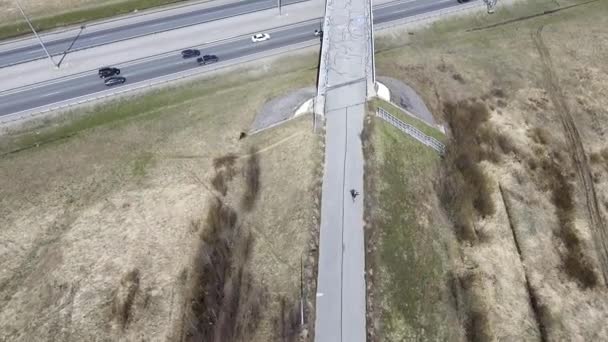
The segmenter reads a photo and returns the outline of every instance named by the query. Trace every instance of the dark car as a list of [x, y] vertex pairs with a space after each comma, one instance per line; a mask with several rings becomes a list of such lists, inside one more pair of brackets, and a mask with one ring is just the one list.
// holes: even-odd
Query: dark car
[[125, 77], [115, 76], [113, 77], [111, 77], [104, 80], [105, 85], [108, 86], [112, 86], [125, 83], [126, 82], [126, 78]]
[[187, 59], [185, 58], [190, 58], [200, 56], [200, 51], [195, 49], [186, 49], [181, 52], [182, 58]]
[[111, 67], [103, 67], [105, 68], [101, 68], [98, 70], [98, 74], [100, 78], [105, 78], [120, 74], [120, 69]]
[[203, 56], [198, 58], [197, 61], [200, 65], [204, 65], [214, 63], [219, 61], [219, 58], [215, 55], [205, 55]]

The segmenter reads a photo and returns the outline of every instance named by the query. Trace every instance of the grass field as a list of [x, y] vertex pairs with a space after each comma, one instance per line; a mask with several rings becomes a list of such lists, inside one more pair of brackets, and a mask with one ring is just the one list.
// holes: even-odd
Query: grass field
[[371, 296], [375, 299], [374, 314], [382, 319], [372, 320], [376, 341], [444, 340], [454, 341], [461, 337], [456, 310], [450, 306], [451, 296], [448, 285], [451, 258], [456, 246], [449, 247], [450, 240], [444, 237], [450, 233], [448, 223], [442, 219], [433, 195], [434, 178], [440, 164], [440, 157], [435, 151], [417, 142], [378, 118], [369, 117], [366, 129], [370, 131], [370, 139], [366, 144], [366, 193], [373, 194], [366, 202], [368, 221], [374, 233], [367, 238], [368, 248], [377, 251], [369, 254], [367, 262], [372, 274]]
[[[608, 3], [601, 1], [547, 1], [519, 1], [512, 7], [500, 9], [494, 16], [476, 14], [438, 22], [426, 29], [394, 30], [377, 36], [377, 73], [404, 80], [419, 92], [437, 119], [450, 127], [451, 141], [434, 185], [438, 205], [451, 221], [459, 248], [451, 270], [454, 277], [454, 303], [465, 338], [469, 340], [598, 340], [607, 339], [608, 333], [602, 322], [608, 318], [605, 284], [607, 246], [608, 172], [601, 156], [606, 149], [605, 128], [608, 121], [606, 63], [602, 62], [608, 40], [606, 12]], [[389, 316], [378, 316], [381, 336], [397, 336], [413, 325], [405, 320], [398, 324]], [[427, 247], [413, 251], [420, 260], [431, 259], [436, 253]], [[415, 224], [404, 222], [403, 229]]]
[[[247, 259], [224, 256], [217, 262], [240, 267], [244, 275], [224, 297], [241, 299], [236, 307], [221, 301], [220, 312], [237, 313], [240, 326], [221, 321], [251, 341], [277, 340], [277, 336], [294, 339], [293, 312], [299, 302], [301, 260], [308, 280], [315, 263], [307, 254], [314, 241], [318, 171], [322, 157], [317, 135], [313, 134], [310, 120], [304, 117], [279, 128], [239, 140], [239, 132], [247, 130], [258, 109], [266, 101], [293, 88], [308, 86], [314, 82], [314, 58], [297, 57], [268, 64], [268, 71], [242, 70], [94, 107], [75, 110], [59, 118], [39, 122], [0, 137], [0, 262], [0, 340], [25, 341], [54, 339], [68, 341], [99, 340], [187, 340], [194, 317], [190, 304], [204, 298], [197, 275], [215, 246], [209, 243], [215, 226], [211, 217], [218, 197], [234, 216], [234, 226], [249, 236]], [[224, 179], [225, 195], [219, 195], [218, 168], [223, 160], [234, 160], [230, 166], [230, 179]], [[255, 305], [264, 315], [249, 316]]]
[[371, 101], [369, 108], [375, 113], [379, 107], [387, 111], [392, 115], [404, 122], [408, 124], [413, 126], [427, 135], [432, 137], [440, 141], [445, 142], [446, 136], [436, 128], [431, 126], [423, 121], [417, 118], [408, 115], [398, 108], [393, 104], [387, 103], [380, 99], [376, 98]]
[[[175, 3], [186, 2], [185, 0], [104, 0], [100, 1], [88, 0], [21, 0], [22, 6], [32, 21], [34, 27], [40, 31], [49, 30], [59, 27], [83, 23], [90, 21], [107, 18], [136, 11]], [[0, 0], [0, 39], [4, 39], [32, 33], [15, 4], [12, 0]]]

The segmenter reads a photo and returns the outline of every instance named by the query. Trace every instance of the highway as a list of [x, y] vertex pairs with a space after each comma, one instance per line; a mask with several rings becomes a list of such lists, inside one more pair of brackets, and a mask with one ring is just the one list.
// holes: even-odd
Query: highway
[[[79, 98], [106, 90], [107, 88], [97, 75], [97, 70], [92, 70], [88, 72], [55, 80], [51, 82], [44, 82], [36, 86], [26, 87], [22, 89], [10, 90], [0, 93], [0, 116], [5, 116], [64, 101]], [[220, 42], [197, 47], [205, 54], [216, 54], [222, 62], [313, 40], [319, 40], [313, 34], [314, 30], [319, 28], [321, 24], [321, 18], [300, 25], [290, 26], [267, 31], [271, 35], [271, 39], [265, 42], [253, 43], [249, 35]], [[196, 68], [205, 68], [205, 66], [199, 66], [194, 59], [183, 60], [178, 50], [173, 54], [163, 55], [140, 62], [131, 63], [126, 67], [115, 65], [121, 69], [121, 76], [127, 77], [127, 83], [112, 88], [127, 87], [131, 84]], [[423, 0], [389, 3], [374, 9], [374, 23], [378, 24], [460, 5], [456, 0], [450, 1], [442, 0], [431, 2]]]
[[[222, 19], [249, 13], [275, 8], [277, 4], [277, 0], [245, 0], [204, 9], [200, 9], [190, 12], [163, 17], [118, 26], [107, 29], [82, 34], [78, 36], [47, 41], [43, 38], [48, 51], [52, 55], [61, 55], [67, 50], [73, 51], [92, 47], [151, 34]], [[37, 42], [30, 45], [6, 51], [0, 52], [0, 67], [21, 63], [47, 57]], [[283, 6], [305, 1], [307, 0], [280, 0]]]

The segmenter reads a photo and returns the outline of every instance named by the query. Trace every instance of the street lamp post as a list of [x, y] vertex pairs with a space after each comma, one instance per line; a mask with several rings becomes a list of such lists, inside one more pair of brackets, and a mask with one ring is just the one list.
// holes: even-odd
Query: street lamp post
[[19, 1], [20, 0], [15, 0], [16, 3], [21, 13], [25, 19], [30, 28], [36, 37], [51, 63], [53, 64], [54, 68], [58, 68], [58, 66], [54, 61], [50, 54], [46, 48], [42, 40], [37, 33], [33, 26], [31, 22], [24, 11]]

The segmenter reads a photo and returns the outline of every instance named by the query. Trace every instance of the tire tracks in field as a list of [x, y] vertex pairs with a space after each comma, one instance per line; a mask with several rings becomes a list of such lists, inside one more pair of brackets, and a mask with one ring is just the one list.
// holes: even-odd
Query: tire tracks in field
[[542, 38], [543, 24], [536, 31], [531, 34], [533, 42], [539, 53], [542, 62], [545, 85], [550, 97], [556, 108], [565, 131], [567, 140], [570, 146], [570, 153], [574, 161], [577, 171], [578, 176], [584, 187], [585, 198], [589, 221], [604, 280], [604, 284], [608, 283], [608, 232], [604, 221], [599, 210], [596, 193], [586, 153], [578, 131], [563, 92], [559, 84], [559, 80], [555, 72], [550, 53]]

